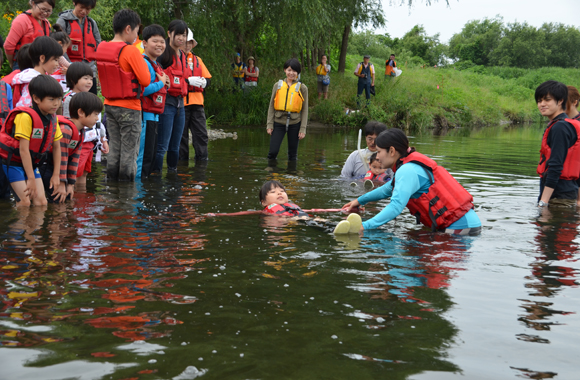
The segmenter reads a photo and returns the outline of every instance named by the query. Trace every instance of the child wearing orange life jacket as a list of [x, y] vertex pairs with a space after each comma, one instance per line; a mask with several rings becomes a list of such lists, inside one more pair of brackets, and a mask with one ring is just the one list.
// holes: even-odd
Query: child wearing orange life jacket
[[552, 199], [558, 199], [558, 203], [571, 204], [580, 203], [578, 191], [579, 187], [577, 182], [580, 175], [580, 122], [569, 118], [564, 111], [568, 97], [568, 88], [562, 83], [555, 81], [547, 81], [538, 86], [535, 92], [535, 98], [540, 113], [550, 120], [542, 138], [540, 153], [540, 160], [536, 171], [540, 176], [540, 191], [538, 207], [546, 207]]
[[32, 100], [29, 94], [28, 87], [28, 83], [35, 77], [42, 74], [52, 75], [59, 65], [58, 60], [63, 54], [62, 47], [53, 39], [49, 37], [43, 36], [35, 39], [30, 46], [27, 52], [33, 67], [22, 71], [15, 76], [12, 81], [12, 85], [20, 87], [20, 99], [13, 105], [16, 107], [32, 105]]
[[[83, 148], [80, 153], [80, 158], [78, 164], [76, 184], [78, 188], [86, 184], [87, 175], [92, 171], [92, 162], [95, 151], [96, 153], [96, 161], [101, 162], [101, 152], [105, 154], [109, 153], [109, 147], [105, 129], [101, 121], [101, 116], [99, 112], [96, 124], [89, 126], [84, 126], [84, 137], [82, 143]], [[66, 79], [67, 83], [72, 89], [64, 95], [63, 106], [63, 115], [69, 118], [72, 116], [70, 105], [73, 99], [77, 94], [89, 92], [93, 84], [93, 75], [92, 70], [88, 64], [84, 62], [73, 62], [67, 70]]]
[[375, 153], [371, 156], [369, 164], [370, 170], [365, 174], [364, 180], [368, 180], [382, 182], [388, 182], [391, 178], [387, 176], [387, 169], [383, 169], [380, 163], [377, 159], [377, 153]]
[[121, 9], [115, 13], [113, 20], [114, 39], [108, 42], [101, 42], [97, 48], [98, 59], [97, 64], [102, 94], [105, 98], [105, 112], [110, 140], [110, 151], [107, 157], [107, 177], [111, 180], [123, 180], [134, 181], [136, 177], [140, 135], [142, 124], [142, 109], [140, 97], [143, 87], [150, 85], [150, 78], [146, 63], [137, 48], [131, 45], [136, 38], [141, 19], [137, 13], [129, 9]]
[[[83, 143], [85, 131], [85, 127], [89, 128], [95, 125], [100, 116], [103, 106], [102, 101], [95, 95], [89, 92], [81, 92], [72, 98], [69, 105], [70, 118], [62, 116], [57, 116], [63, 137], [60, 141], [61, 150], [60, 169], [60, 187], [66, 194], [66, 198], [60, 198], [60, 202], [70, 199], [74, 196], [74, 189], [77, 178], [77, 171], [80, 166], [79, 161], [84, 144]], [[50, 179], [50, 174], [54, 169], [55, 163], [50, 157], [40, 170], [46, 190]], [[48, 202], [53, 202], [51, 195], [47, 193]]]
[[[42, 180], [38, 168], [46, 159], [52, 145], [52, 154], [54, 162], [59, 162], [61, 157], [60, 142], [62, 135], [55, 114], [61, 103], [62, 95], [62, 89], [55, 79], [47, 75], [40, 75], [32, 79], [28, 87], [33, 103], [33, 107], [15, 107], [8, 116], [0, 131], [0, 154], [4, 171], [17, 200], [17, 206], [43, 205], [47, 204]], [[67, 195], [61, 191], [59, 176], [59, 167], [55, 167], [48, 187], [52, 189], [56, 200]]]
[[308, 217], [310, 216], [298, 206], [288, 200], [288, 196], [283, 185], [278, 181], [271, 180], [264, 183], [259, 192], [259, 198], [265, 213], [283, 216], [294, 217]]
[[168, 27], [165, 52], [157, 60], [161, 65], [168, 76], [170, 83], [163, 113], [159, 117], [157, 147], [155, 161], [153, 165], [153, 172], [161, 173], [164, 158], [167, 152], [167, 172], [177, 172], [177, 166], [179, 158], [179, 150], [185, 122], [184, 97], [188, 94], [189, 86], [188, 76], [189, 72], [186, 55], [182, 50], [185, 46], [188, 28], [186, 23], [181, 20], [172, 20]]
[[166, 37], [165, 30], [159, 25], [153, 24], [144, 28], [142, 35], [143, 39], [142, 44], [144, 51], [143, 55], [148, 68], [151, 81], [149, 85], [145, 87], [141, 98], [143, 113], [143, 120], [137, 164], [137, 171], [136, 178], [146, 178], [151, 174], [156, 155], [157, 133], [157, 128], [159, 120], [159, 115], [163, 113], [167, 94], [167, 88], [169, 84], [169, 77], [157, 62], [157, 58], [164, 52], [166, 46], [165, 37]]

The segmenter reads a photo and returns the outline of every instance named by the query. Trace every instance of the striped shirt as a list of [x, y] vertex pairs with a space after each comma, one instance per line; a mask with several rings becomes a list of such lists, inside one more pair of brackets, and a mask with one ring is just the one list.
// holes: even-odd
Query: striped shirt
[[80, 131], [80, 141], [76, 141], [72, 140], [73, 132], [68, 124], [64, 123], [59, 123], [63, 137], [60, 141], [61, 147], [61, 156], [60, 171], [59, 175], [60, 181], [69, 184], [75, 184], [76, 182], [77, 172], [84, 133], [84, 129]]

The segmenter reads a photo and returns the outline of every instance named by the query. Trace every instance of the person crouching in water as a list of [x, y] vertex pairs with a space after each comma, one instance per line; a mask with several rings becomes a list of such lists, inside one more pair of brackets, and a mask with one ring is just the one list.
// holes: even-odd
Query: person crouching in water
[[476, 235], [481, 233], [481, 221], [473, 209], [473, 197], [442, 167], [437, 165], [435, 161], [409, 147], [409, 143], [406, 135], [402, 130], [394, 128], [383, 132], [377, 137], [376, 142], [378, 150], [377, 159], [384, 168], [392, 168], [395, 173], [393, 179], [385, 185], [361, 196], [342, 207], [348, 211], [352, 208], [366, 203], [391, 197], [391, 202], [377, 215], [371, 219], [364, 222], [360, 230], [361, 235], [365, 229], [374, 229], [392, 220], [402, 212], [405, 206], [409, 208], [410, 212], [417, 217], [418, 221], [435, 231], [464, 235]]
[[538, 200], [538, 208], [547, 207], [549, 202], [567, 205], [578, 203], [579, 193], [579, 187], [577, 182], [580, 172], [580, 142], [578, 138], [580, 134], [580, 122], [569, 118], [564, 111], [568, 98], [568, 88], [562, 83], [555, 81], [548, 81], [541, 84], [535, 91], [535, 98], [540, 113], [550, 120], [542, 138], [540, 153], [540, 160], [536, 171], [540, 176], [540, 194]]

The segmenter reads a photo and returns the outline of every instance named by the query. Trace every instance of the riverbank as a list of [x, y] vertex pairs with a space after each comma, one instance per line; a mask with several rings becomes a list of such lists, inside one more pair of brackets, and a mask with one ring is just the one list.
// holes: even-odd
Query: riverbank
[[[358, 61], [356, 57], [348, 56], [346, 74], [331, 73], [329, 100], [317, 100], [316, 77], [311, 71], [302, 72], [302, 80], [309, 88], [310, 120], [328, 124], [347, 126], [359, 126], [372, 119], [412, 131], [434, 128], [439, 129], [473, 126], [484, 126], [511, 123], [535, 122], [541, 120], [534, 101], [534, 89], [543, 82], [552, 79], [580, 87], [580, 69], [545, 68], [532, 70], [496, 67], [488, 68], [477, 66], [462, 70], [453, 67], [441, 68], [426, 68], [407, 66], [399, 62], [403, 75], [394, 79], [384, 77], [383, 61], [372, 60], [377, 70], [376, 93], [368, 107], [358, 108], [356, 98], [357, 79], [352, 73]], [[273, 83], [281, 78], [282, 71], [262, 74], [258, 87], [248, 91], [233, 91], [229, 89], [209, 89], [206, 95], [206, 113], [213, 116], [215, 125], [265, 125]], [[360, 111], [347, 114], [346, 109]]]

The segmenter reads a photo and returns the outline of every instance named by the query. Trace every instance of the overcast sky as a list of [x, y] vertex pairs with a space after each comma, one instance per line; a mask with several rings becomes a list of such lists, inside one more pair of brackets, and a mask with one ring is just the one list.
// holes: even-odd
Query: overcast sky
[[428, 35], [440, 34], [440, 41], [446, 43], [456, 33], [460, 32], [465, 23], [473, 19], [492, 18], [498, 14], [504, 17], [504, 22], [526, 22], [537, 27], [546, 22], [559, 22], [580, 28], [580, 0], [449, 0], [449, 7], [444, 0], [432, 1], [434, 4], [430, 6], [425, 6], [425, 0], [414, 0], [415, 5], [410, 9], [407, 5], [401, 6], [392, 4], [400, 4], [402, 0], [382, 0], [387, 22], [386, 28], [377, 29], [376, 33], [388, 33], [393, 37], [401, 37], [415, 25], [422, 24], [425, 28]]

